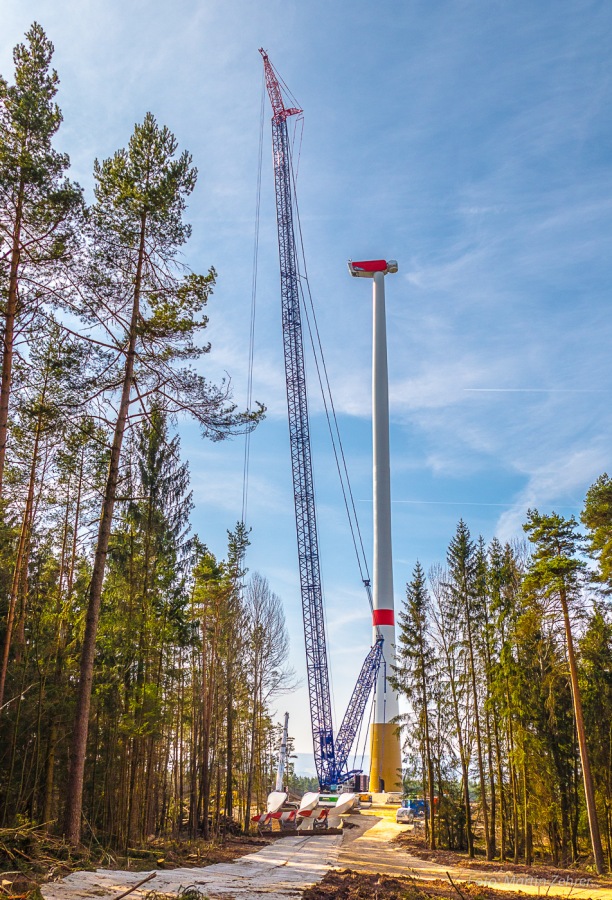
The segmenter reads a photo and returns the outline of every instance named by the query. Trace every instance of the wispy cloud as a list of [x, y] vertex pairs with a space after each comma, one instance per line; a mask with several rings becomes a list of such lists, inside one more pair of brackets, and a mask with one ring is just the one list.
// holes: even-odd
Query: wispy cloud
[[[10, 78], [10, 50], [35, 17], [55, 42], [65, 120], [57, 140], [72, 156], [75, 177], [91, 192], [91, 161], [125, 145], [135, 122], [150, 108], [193, 154], [201, 175], [187, 211], [195, 229], [184, 260], [199, 272], [214, 264], [220, 279], [209, 305], [211, 350], [199, 370], [214, 382], [230, 376], [234, 399], [241, 408], [246, 398], [254, 216], [262, 81], [258, 47], [263, 44], [307, 111], [298, 186], [309, 269], [334, 396], [358, 497], [370, 496], [371, 287], [347, 274], [346, 258], [385, 254], [399, 259], [400, 273], [387, 279], [393, 492], [395, 545], [401, 572], [417, 554], [425, 564], [443, 556], [455, 513], [473, 517], [485, 534], [518, 535], [527, 506], [571, 508], [598, 473], [611, 466], [612, 437], [609, 291], [612, 275], [609, 236], [612, 230], [612, 85], [606, 77], [612, 8], [585, 0], [567, 0], [561, 16], [527, 0], [493, 4], [484, 17], [480, 1], [400, 4], [382, 0], [381, 15], [393, 15], [393, 28], [370, 33], [367, 54], [355, 53], [371, 10], [366, 0], [354, 0], [349, 18], [344, 5], [321, 1], [260, 4], [239, 0], [179, 0], [174, 4], [84, 0], [6, 0], [0, 41], [0, 71]], [[253, 396], [268, 406], [268, 416], [254, 436], [249, 501], [253, 526], [251, 559], [286, 597], [296, 659], [302, 651], [280, 321], [279, 275], [267, 104]], [[184, 451], [191, 459], [198, 533], [222, 555], [226, 532], [241, 510], [243, 446], [237, 441], [203, 449], [195, 430], [183, 424]], [[361, 647], [370, 639], [367, 611], [340, 588], [348, 582], [346, 553], [334, 551], [340, 524], [331, 484], [333, 461], [319, 446], [326, 425], [310, 375], [317, 490], [326, 555], [331, 622], [354, 613], [354, 639]]]
[[609, 451], [607, 447], [591, 447], [593, 448], [576, 449], [562, 455], [557, 454], [542, 465], [529, 472], [527, 483], [515, 500], [512, 508], [501, 515], [497, 523], [496, 531], [501, 540], [508, 540], [520, 533], [527, 509], [536, 507], [553, 508], [569, 507], [563, 500], [569, 497], [576, 497], [573, 507], [574, 514], [578, 515], [582, 504], [581, 494], [585, 485], [594, 481], [610, 463]]
[[611, 389], [581, 388], [576, 389], [572, 388], [464, 388], [463, 390], [467, 392], [480, 393], [536, 393], [540, 394], [563, 393], [577, 393], [581, 394], [598, 393], [610, 393]]

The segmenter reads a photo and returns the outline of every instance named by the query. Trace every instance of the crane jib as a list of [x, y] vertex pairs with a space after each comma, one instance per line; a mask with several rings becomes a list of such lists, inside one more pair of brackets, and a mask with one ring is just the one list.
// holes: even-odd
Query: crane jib
[[335, 787], [347, 777], [346, 762], [364, 714], [366, 704], [376, 679], [382, 656], [382, 637], [375, 643], [364, 663], [336, 740], [334, 739], [328, 668], [322, 587], [321, 582], [311, 452], [300, 304], [299, 264], [294, 229], [291, 158], [286, 118], [301, 113], [301, 109], [284, 107], [280, 86], [266, 54], [261, 50], [264, 61], [266, 84], [273, 110], [272, 135], [276, 206], [281, 282], [282, 324], [292, 470], [308, 686], [316, 770], [322, 788]]
[[301, 321], [297, 257], [294, 233], [287, 124], [285, 118], [274, 119], [272, 123], [278, 235], [281, 265], [281, 288], [284, 352], [295, 510], [298, 535], [298, 556], [306, 646], [308, 687], [311, 700], [312, 727], [317, 771], [321, 783], [332, 783], [335, 758], [322, 594], [312, 468]]

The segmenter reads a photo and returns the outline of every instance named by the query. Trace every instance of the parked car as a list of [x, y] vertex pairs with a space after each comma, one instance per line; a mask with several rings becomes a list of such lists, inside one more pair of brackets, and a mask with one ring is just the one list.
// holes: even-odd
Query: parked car
[[403, 796], [401, 792], [388, 792], [386, 799], [386, 804], [392, 804], [392, 805], [396, 804], [401, 805], [402, 801], [402, 796]]
[[401, 807], [396, 810], [396, 824], [412, 824], [414, 821], [414, 815], [413, 811], [409, 808]]
[[[412, 809], [416, 817], [424, 817], [429, 815], [429, 801], [423, 798], [413, 797], [405, 799], [402, 805]], [[438, 801], [438, 797], [434, 797], [434, 810], [437, 810]]]

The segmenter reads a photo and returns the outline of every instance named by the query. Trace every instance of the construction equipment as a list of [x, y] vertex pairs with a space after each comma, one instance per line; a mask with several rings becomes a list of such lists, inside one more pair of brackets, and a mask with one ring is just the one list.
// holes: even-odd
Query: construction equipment
[[364, 663], [336, 739], [333, 728], [315, 507], [300, 300], [302, 275], [300, 271], [294, 224], [296, 220], [292, 154], [286, 120], [303, 113], [297, 106], [286, 106], [279, 78], [265, 51], [260, 49], [263, 58], [266, 86], [272, 107], [272, 139], [281, 284], [282, 322], [291, 455], [307, 671], [315, 764], [322, 790], [333, 789], [356, 773], [346, 771], [347, 761], [381, 664], [383, 639], [377, 638]]
[[289, 714], [287, 711], [284, 716], [284, 722], [278, 759], [275, 789], [276, 792], [282, 792], [288, 753], [288, 728]]

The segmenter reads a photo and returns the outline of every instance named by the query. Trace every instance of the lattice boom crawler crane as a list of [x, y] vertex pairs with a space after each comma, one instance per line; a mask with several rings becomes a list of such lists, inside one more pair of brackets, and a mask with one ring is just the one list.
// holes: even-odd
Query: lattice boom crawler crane
[[300, 278], [294, 224], [293, 174], [287, 120], [303, 111], [296, 107], [286, 107], [278, 77], [265, 51], [260, 49], [263, 59], [267, 91], [272, 105], [272, 138], [281, 283], [282, 323], [291, 455], [307, 671], [315, 763], [321, 790], [332, 790], [356, 773], [347, 771], [347, 760], [364, 715], [366, 704], [376, 681], [382, 657], [383, 639], [378, 636], [363, 665], [342, 723], [336, 737], [333, 729], [315, 508], [300, 303]]

